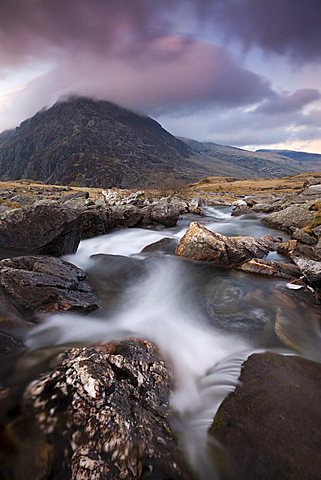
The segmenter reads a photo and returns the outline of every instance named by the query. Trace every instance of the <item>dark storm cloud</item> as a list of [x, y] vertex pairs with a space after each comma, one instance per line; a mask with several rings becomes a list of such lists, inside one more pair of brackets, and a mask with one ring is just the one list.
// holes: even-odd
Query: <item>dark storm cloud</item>
[[207, 7], [207, 13], [211, 15], [212, 22], [224, 31], [227, 37], [233, 37], [241, 41], [245, 47], [258, 46], [264, 50], [281, 54], [289, 55], [292, 59], [301, 62], [321, 59], [321, 29], [320, 25], [321, 13], [321, 0], [221, 0], [214, 2], [203, 0]]
[[163, 0], [159, 1], [143, 0], [0, 0], [0, 52], [2, 64], [28, 58], [61, 48], [70, 51], [82, 49], [106, 52], [113, 51], [119, 55], [140, 49], [153, 39], [176, 33], [190, 18], [197, 19], [201, 25], [211, 25], [216, 33], [221, 30], [227, 38], [236, 38], [246, 47], [257, 45], [265, 50], [289, 55], [293, 58], [302, 61], [321, 58], [321, 0], [174, 0]]
[[314, 101], [321, 99], [321, 94], [319, 90], [305, 88], [307, 89], [299, 89], [292, 93], [286, 92], [278, 94], [275, 93], [272, 95], [256, 108], [255, 113], [276, 114], [284, 114], [301, 111], [303, 108]]

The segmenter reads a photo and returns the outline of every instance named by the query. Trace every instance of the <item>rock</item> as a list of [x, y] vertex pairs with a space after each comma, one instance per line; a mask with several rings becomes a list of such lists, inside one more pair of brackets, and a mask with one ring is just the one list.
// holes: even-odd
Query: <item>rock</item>
[[0, 218], [0, 248], [21, 249], [26, 253], [31, 253], [46, 254], [56, 256], [60, 256], [76, 252], [80, 240], [81, 232], [81, 213], [75, 210], [51, 203], [17, 209], [7, 213]]
[[218, 265], [229, 265], [241, 263], [251, 258], [262, 258], [270, 251], [275, 249], [275, 243], [276, 239], [268, 236], [260, 238], [246, 236], [242, 237], [227, 237], [218, 233], [214, 233], [208, 230], [203, 226], [196, 222], [192, 222], [187, 231], [178, 244], [176, 250], [177, 255], [189, 258], [195, 260], [208, 261]]
[[[187, 206], [188, 208], [188, 212], [193, 214], [200, 215], [202, 214], [202, 210], [203, 204], [202, 199], [199, 197], [195, 197], [191, 200], [189, 201]], [[183, 208], [181, 208], [180, 213], [186, 213]], [[185, 201], [184, 203], [183, 201], [183, 207], [184, 205]]]
[[321, 362], [320, 337], [320, 329], [321, 317], [320, 304], [316, 300], [313, 293], [303, 284], [300, 290], [291, 290], [280, 286], [275, 292], [275, 302], [277, 306], [275, 324], [275, 333], [284, 345], [312, 360]]
[[269, 276], [278, 277], [289, 279], [294, 278], [298, 278], [301, 276], [301, 272], [299, 268], [295, 265], [288, 263], [258, 259], [255, 258], [236, 266], [236, 268], [245, 272], [252, 273]]
[[90, 283], [99, 297], [101, 303], [104, 308], [110, 308], [117, 307], [120, 297], [124, 292], [125, 288], [139, 280], [146, 270], [146, 261], [136, 258], [118, 255], [97, 254], [91, 256], [91, 261], [87, 273]]
[[305, 230], [301, 228], [300, 230], [299, 228], [295, 230], [292, 235], [292, 238], [301, 242], [302, 243], [309, 245], [315, 245], [317, 242], [316, 238], [310, 235], [304, 231]]
[[314, 218], [314, 214], [309, 208], [311, 204], [304, 204], [300, 205], [293, 205], [276, 212], [270, 214], [265, 217], [262, 221], [268, 226], [274, 228], [283, 230], [291, 233], [298, 228], [302, 228], [306, 226], [311, 223]]
[[175, 226], [178, 220], [180, 213], [179, 208], [174, 204], [162, 202], [153, 205], [150, 213], [152, 221], [163, 225], [167, 227], [171, 227]]
[[234, 209], [231, 214], [231, 216], [239, 216], [243, 215], [252, 214], [253, 212], [251, 208], [246, 205], [244, 206], [239, 206]]
[[165, 479], [190, 479], [191, 475], [186, 470], [175, 439], [168, 424], [169, 404], [172, 382], [169, 372], [152, 343], [141, 340], [128, 340], [95, 347], [74, 348], [61, 355], [61, 364], [52, 372], [44, 375], [30, 384], [26, 391], [24, 408], [26, 412], [33, 410], [37, 423], [54, 448], [54, 456], [50, 479], [59, 480], [63, 478], [89, 480], [127, 480], [154, 478]]
[[302, 256], [312, 260], [319, 261], [321, 260], [321, 246], [319, 242], [314, 246], [303, 244], [295, 240], [291, 240], [279, 243], [277, 247], [277, 252], [280, 254], [286, 255], [291, 257], [295, 256], [297, 257]]
[[119, 206], [114, 206], [110, 207], [110, 212], [111, 224], [116, 227], [131, 227], [135, 226], [140, 223], [143, 217], [141, 210], [137, 207], [133, 205], [121, 205]]
[[289, 357], [268, 353], [252, 355], [243, 365], [240, 378], [240, 385], [222, 403], [216, 415], [210, 431], [227, 449], [238, 465], [245, 480], [316, 480], [320, 478], [321, 464], [320, 448], [321, 440], [321, 411], [320, 407], [321, 385], [321, 364], [297, 357]]
[[289, 241], [280, 242], [277, 246], [277, 253], [282, 254], [280, 255], [285, 255], [289, 256], [293, 254], [293, 253], [296, 249], [298, 244], [297, 240], [287, 240]]
[[244, 207], [248, 206], [247, 202], [245, 200], [239, 199], [232, 203], [232, 206], [235, 207]]
[[299, 268], [300, 270], [306, 278], [309, 283], [312, 287], [321, 287], [321, 262], [308, 259], [304, 258], [298, 257], [293, 256], [292, 258], [294, 262]]
[[140, 253], [143, 254], [167, 254], [174, 255], [177, 245], [177, 240], [173, 238], [163, 238], [158, 241], [146, 246]]
[[109, 233], [111, 229], [115, 226], [113, 218], [110, 210], [106, 208], [89, 208], [84, 210], [81, 216], [82, 220], [81, 235], [81, 240], [92, 238], [96, 236], [103, 235]]
[[23, 257], [17, 257], [0, 261], [0, 286], [9, 299], [20, 308], [26, 309], [28, 313], [33, 312], [49, 312], [75, 310], [78, 311], [90, 312], [98, 308], [97, 298], [88, 283], [84, 272], [76, 266], [59, 259], [51, 257], [39, 257], [25, 256]]

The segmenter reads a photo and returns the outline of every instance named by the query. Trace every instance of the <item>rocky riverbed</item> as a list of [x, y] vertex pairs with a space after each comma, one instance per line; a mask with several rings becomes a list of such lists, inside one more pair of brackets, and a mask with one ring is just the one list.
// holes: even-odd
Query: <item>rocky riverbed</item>
[[318, 479], [320, 470], [319, 450], [321, 425], [320, 390], [321, 366], [320, 304], [321, 292], [321, 185], [316, 177], [308, 180], [294, 192], [275, 191], [242, 196], [231, 206], [219, 207], [207, 206], [201, 197], [171, 195], [162, 198], [143, 192], [101, 191], [93, 199], [84, 191], [73, 193], [67, 187], [51, 196], [48, 192], [18, 197], [8, 188], [0, 193], [3, 200], [0, 221], [0, 399], [1, 405], [0, 478], [9, 479], [196, 479]]

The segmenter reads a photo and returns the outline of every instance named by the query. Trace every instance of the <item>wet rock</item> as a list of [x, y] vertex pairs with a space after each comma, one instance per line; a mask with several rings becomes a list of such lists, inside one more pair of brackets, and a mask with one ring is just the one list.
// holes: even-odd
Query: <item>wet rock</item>
[[269, 276], [278, 277], [289, 279], [294, 278], [299, 278], [301, 275], [301, 270], [295, 265], [281, 262], [264, 260], [255, 258], [248, 261], [235, 267], [247, 273], [252, 273]]
[[308, 208], [312, 205], [308, 204], [297, 205], [293, 205], [276, 212], [270, 214], [265, 217], [262, 221], [268, 226], [272, 228], [280, 229], [291, 233], [298, 228], [302, 228], [308, 225], [314, 218], [314, 213]]
[[177, 255], [189, 258], [194, 260], [207, 261], [220, 265], [231, 265], [243, 262], [251, 258], [262, 258], [270, 251], [276, 248], [276, 240], [272, 237], [267, 236], [260, 238], [246, 236], [242, 237], [227, 237], [218, 233], [214, 233], [208, 230], [203, 226], [196, 222], [192, 222], [187, 231], [178, 244], [176, 250]]
[[[213, 271], [211, 276], [205, 284], [199, 281], [200, 286], [198, 294], [205, 308], [205, 312], [211, 323], [216, 329], [236, 335], [240, 338], [244, 338], [251, 342], [255, 341], [255, 345], [273, 346], [279, 343], [275, 333], [274, 328], [275, 315], [273, 312], [273, 305], [271, 301], [273, 297], [270, 292], [266, 291], [263, 293], [261, 289], [255, 287], [257, 280], [237, 278], [237, 274], [225, 278]], [[243, 273], [238, 274], [245, 277]]]
[[41, 204], [14, 210], [5, 214], [0, 219], [0, 248], [21, 249], [27, 253], [32, 253], [45, 254], [57, 256], [73, 253], [77, 250], [81, 234], [81, 214], [76, 210], [52, 204]]
[[175, 253], [176, 248], [177, 244], [177, 240], [172, 238], [163, 238], [158, 241], [146, 246], [141, 252], [141, 254], [167, 254], [174, 255]]
[[17, 304], [19, 309], [23, 308], [29, 312], [48, 312], [74, 310], [89, 312], [98, 308], [97, 299], [87, 281], [86, 276], [82, 270], [75, 266], [57, 258], [49, 257], [39, 257], [25, 256], [5, 259], [0, 262], [0, 286], [3, 291], [10, 300]]
[[124, 291], [125, 288], [139, 280], [146, 270], [146, 262], [136, 258], [118, 255], [97, 254], [91, 256], [91, 261], [87, 273], [90, 283], [95, 290], [104, 308], [111, 308], [116, 305]]
[[313, 293], [302, 283], [301, 288], [293, 290], [293, 282], [291, 285], [291, 289], [279, 287], [275, 292], [274, 300], [276, 305], [275, 332], [278, 337], [284, 345], [312, 360], [321, 362], [320, 337], [320, 332], [321, 314], [320, 305], [315, 298]]
[[216, 415], [210, 431], [227, 449], [238, 465], [240, 471], [246, 480], [316, 480], [320, 478], [321, 458], [319, 451], [321, 440], [321, 411], [320, 406], [321, 384], [321, 364], [297, 357], [288, 357], [271, 353], [252, 355], [243, 365], [240, 378], [240, 385], [222, 403]]
[[292, 258], [295, 263], [306, 278], [309, 283], [312, 287], [321, 287], [321, 262], [303, 258], [293, 256]]
[[171, 227], [175, 226], [178, 220], [180, 213], [178, 206], [170, 203], [161, 202], [152, 206], [150, 214], [151, 216], [151, 220], [156, 223], [162, 224], [166, 227]]
[[186, 472], [178, 447], [167, 420], [172, 382], [169, 372], [154, 346], [150, 342], [129, 340], [122, 342], [117, 342], [98, 347], [73, 348], [61, 356], [61, 365], [52, 372], [44, 375], [29, 385], [25, 393], [25, 411], [33, 410], [36, 420], [42, 431], [54, 447], [54, 457], [50, 479], [55, 480], [63, 478], [89, 480], [134, 479], [143, 478], [190, 479], [191, 475]]

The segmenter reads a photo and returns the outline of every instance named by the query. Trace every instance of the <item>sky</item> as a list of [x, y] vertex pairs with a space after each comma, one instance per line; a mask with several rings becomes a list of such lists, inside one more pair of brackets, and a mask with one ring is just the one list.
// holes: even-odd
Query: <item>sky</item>
[[51, 106], [61, 95], [76, 94], [112, 101], [130, 109], [150, 115], [175, 135], [252, 149], [265, 148], [287, 148], [321, 153], [321, 0], [0, 0], [0, 131], [13, 128], [45, 106]]

